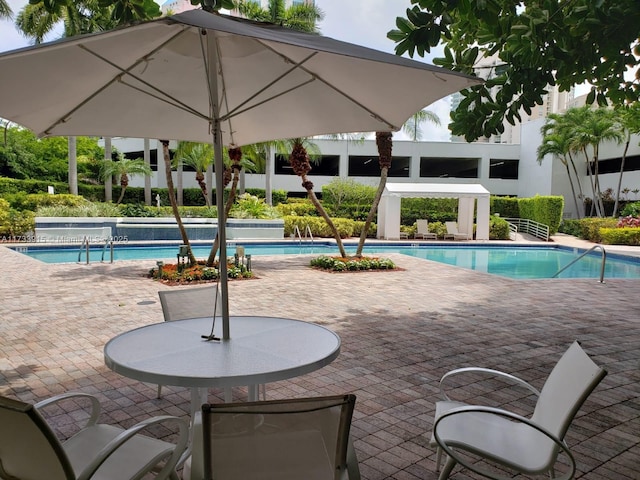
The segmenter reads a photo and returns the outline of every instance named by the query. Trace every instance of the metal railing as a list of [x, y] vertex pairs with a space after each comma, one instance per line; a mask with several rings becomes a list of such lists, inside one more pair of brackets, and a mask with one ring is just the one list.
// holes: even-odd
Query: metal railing
[[521, 218], [503, 218], [508, 222], [516, 227], [516, 232], [526, 233], [549, 242], [549, 227], [546, 225], [529, 219]]
[[[90, 249], [91, 237], [85, 236], [82, 241], [78, 255], [78, 260], [76, 261], [80, 264], [83, 253], [85, 253], [85, 260], [86, 264], [90, 264]], [[105, 253], [108, 246], [110, 253], [110, 263], [113, 263], [114, 258], [113, 245], [113, 239], [110, 237], [104, 239], [105, 241], [104, 245], [102, 245], [101, 258], [101, 262], [104, 262]]]
[[571, 266], [594, 250], [599, 249], [601, 250], [602, 261], [600, 273], [600, 277], [599, 282], [604, 284], [604, 278], [606, 258], [606, 250], [600, 245], [595, 245], [589, 249], [573, 260], [568, 264], [555, 273], [551, 278], [555, 278], [561, 273], [566, 270]]
[[305, 228], [304, 239], [298, 226], [299, 225], [295, 225], [294, 232], [294, 239], [297, 238], [301, 244], [303, 240], [311, 239], [311, 244], [313, 244], [314, 240], [314, 239], [310, 228], [308, 224]]

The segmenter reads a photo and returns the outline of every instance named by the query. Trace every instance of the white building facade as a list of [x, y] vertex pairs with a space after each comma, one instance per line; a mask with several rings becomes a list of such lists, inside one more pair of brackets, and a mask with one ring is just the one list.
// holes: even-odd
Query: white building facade
[[[431, 183], [480, 184], [493, 195], [521, 197], [540, 195], [560, 195], [565, 197], [565, 218], [576, 218], [578, 214], [571, 196], [571, 190], [564, 165], [557, 159], [548, 156], [540, 163], [537, 159], [537, 149], [541, 141], [540, 129], [545, 119], [540, 119], [522, 124], [522, 140], [521, 144], [393, 141], [393, 161], [388, 181], [392, 183]], [[336, 177], [352, 179], [362, 184], [377, 185], [379, 177], [378, 156], [374, 139], [362, 143], [319, 139], [314, 141], [319, 147], [322, 157], [320, 164], [313, 167], [309, 175], [317, 192]], [[624, 145], [602, 144], [600, 151], [601, 167], [600, 181], [602, 192], [609, 188], [616, 192], [619, 175], [619, 162]], [[305, 192], [298, 177], [290, 170], [285, 157], [272, 154], [271, 171], [271, 185], [274, 190], [285, 190], [292, 195], [303, 196]], [[640, 137], [633, 137], [630, 146], [621, 188], [629, 190], [624, 199], [640, 200], [636, 190], [640, 188]], [[151, 178], [151, 188], [167, 188], [160, 141], [150, 140], [150, 163], [154, 172]], [[144, 158], [144, 141], [140, 139], [115, 138], [111, 141], [115, 148], [130, 158]], [[585, 197], [591, 196], [585, 160], [579, 156], [576, 160]], [[245, 188], [265, 188], [267, 174], [249, 174], [245, 175]], [[197, 188], [194, 172], [182, 172], [182, 188]], [[130, 181], [131, 186], [144, 187], [146, 179], [135, 175]], [[174, 183], [178, 184], [178, 173], [173, 171]]]

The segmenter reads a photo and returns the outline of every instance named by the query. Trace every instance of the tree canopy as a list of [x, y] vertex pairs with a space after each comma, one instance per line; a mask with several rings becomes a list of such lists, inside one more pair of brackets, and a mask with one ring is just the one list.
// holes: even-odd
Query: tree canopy
[[[529, 115], [533, 106], [542, 104], [549, 87], [557, 85], [561, 91], [567, 91], [573, 86], [587, 82], [593, 85], [586, 102], [617, 105], [637, 101], [640, 97], [640, 2], [635, 0], [478, 0], [411, 0], [412, 8], [407, 8], [407, 18], [399, 17], [395, 20], [397, 28], [387, 33], [388, 38], [396, 42], [395, 53], [423, 56], [440, 44], [444, 49], [444, 57], [433, 59], [434, 64], [453, 70], [488, 78], [486, 83], [461, 92], [464, 98], [452, 115], [451, 130], [454, 135], [462, 135], [469, 141], [503, 132], [503, 119], [513, 124], [520, 119], [521, 109]], [[490, 72], [475, 71], [479, 60], [494, 56], [499, 60]]]

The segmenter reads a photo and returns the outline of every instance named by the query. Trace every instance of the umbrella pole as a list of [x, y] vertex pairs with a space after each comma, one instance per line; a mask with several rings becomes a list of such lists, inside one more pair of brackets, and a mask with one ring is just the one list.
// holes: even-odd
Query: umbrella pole
[[[223, 334], [222, 339], [227, 341], [230, 337], [229, 324], [228, 285], [227, 251], [226, 250], [226, 224], [224, 198], [224, 182], [223, 177], [224, 167], [220, 127], [217, 117], [214, 121], [214, 146], [215, 166], [216, 188], [216, 203], [218, 223], [219, 251], [219, 281], [221, 297], [223, 328]], [[214, 111], [217, 111], [217, 107]]]
[[216, 201], [219, 244], [219, 282], [221, 298], [223, 332], [222, 340], [230, 340], [228, 292], [228, 275], [226, 241], [226, 224], [224, 198], [224, 181], [223, 177], [224, 167], [221, 128], [219, 116], [218, 83], [217, 73], [218, 69], [218, 61], [216, 45], [212, 35], [207, 35], [206, 62], [207, 69], [211, 115], [213, 131], [212, 130], [213, 140], [216, 187]]

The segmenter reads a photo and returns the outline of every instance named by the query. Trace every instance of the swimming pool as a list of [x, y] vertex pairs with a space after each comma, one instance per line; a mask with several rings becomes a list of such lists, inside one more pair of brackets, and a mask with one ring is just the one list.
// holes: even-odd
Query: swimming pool
[[[370, 244], [365, 246], [364, 253], [368, 255], [385, 255], [397, 253], [515, 279], [532, 279], [549, 278], [581, 254], [582, 250], [559, 246], [514, 246], [501, 244], [496, 246], [436, 244]], [[311, 254], [316, 255], [338, 255], [337, 247], [332, 243], [316, 242], [312, 245], [287, 242], [273, 243], [254, 243], [230, 242], [227, 252], [230, 257], [234, 254], [236, 245], [243, 245], [246, 254], [254, 256]], [[176, 260], [177, 244], [169, 245], [115, 245], [114, 250], [114, 260]], [[86, 260], [85, 252], [76, 247], [64, 247], [31, 246], [13, 248], [21, 253], [47, 263], [71, 263]], [[605, 278], [629, 278], [640, 279], [640, 259], [608, 253], [606, 263]], [[557, 278], [599, 278], [602, 261], [600, 251], [586, 256], [561, 274]], [[90, 262], [100, 262], [103, 255], [105, 260], [109, 261], [109, 250], [105, 251], [100, 247], [94, 246], [90, 251]], [[207, 258], [211, 245], [193, 245], [194, 253], [197, 258]], [[345, 244], [346, 251], [352, 254], [356, 249], [356, 245]]]

